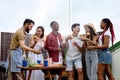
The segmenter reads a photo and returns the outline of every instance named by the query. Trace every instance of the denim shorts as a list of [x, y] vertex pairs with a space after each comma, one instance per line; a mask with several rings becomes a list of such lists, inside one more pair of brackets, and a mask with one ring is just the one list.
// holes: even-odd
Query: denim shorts
[[108, 48], [103, 50], [99, 49], [98, 52], [98, 57], [99, 63], [107, 64], [111, 64], [112, 60], [112, 55], [109, 49]]
[[67, 66], [66, 71], [72, 71], [73, 69], [73, 63], [76, 69], [81, 68], [82, 68], [82, 63], [81, 58], [76, 58], [78, 59], [66, 59], [66, 64]]

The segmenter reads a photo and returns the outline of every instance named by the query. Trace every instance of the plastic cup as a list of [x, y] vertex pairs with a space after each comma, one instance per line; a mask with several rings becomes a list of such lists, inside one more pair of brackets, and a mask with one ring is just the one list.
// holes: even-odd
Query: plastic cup
[[41, 62], [41, 60], [37, 60], [37, 64], [40, 64]]
[[28, 64], [27, 60], [22, 60], [22, 66], [25, 67], [28, 65]]
[[48, 66], [48, 60], [44, 60], [44, 66]]

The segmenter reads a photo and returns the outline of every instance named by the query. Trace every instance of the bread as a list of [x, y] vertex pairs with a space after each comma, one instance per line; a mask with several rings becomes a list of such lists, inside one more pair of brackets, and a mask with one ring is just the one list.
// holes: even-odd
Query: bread
[[34, 39], [38, 39], [36, 40], [40, 39], [35, 35], [33, 35]]

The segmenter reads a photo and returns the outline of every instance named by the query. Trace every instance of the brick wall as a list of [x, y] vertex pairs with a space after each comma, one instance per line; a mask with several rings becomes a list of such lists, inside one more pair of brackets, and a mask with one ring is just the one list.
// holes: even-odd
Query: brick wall
[[[10, 44], [13, 34], [14, 33], [4, 32], [0, 32], [0, 61], [6, 61], [7, 59], [7, 52], [9, 48]], [[27, 34], [26, 37], [25, 43], [28, 47], [29, 45], [29, 39], [31, 35], [29, 34]]]
[[1, 59], [2, 61], [6, 61], [7, 59], [7, 52], [9, 48], [11, 39], [13, 34], [14, 33], [5, 32], [1, 32]]

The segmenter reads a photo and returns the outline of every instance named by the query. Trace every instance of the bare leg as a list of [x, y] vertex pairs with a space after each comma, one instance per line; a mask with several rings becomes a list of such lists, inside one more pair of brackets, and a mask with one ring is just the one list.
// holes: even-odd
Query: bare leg
[[74, 80], [73, 77], [73, 71], [68, 71], [68, 80]]
[[108, 63], [106, 66], [106, 73], [108, 77], [109, 80], [115, 80], [112, 74], [110, 69], [110, 65]]
[[100, 64], [102, 63], [98, 64], [98, 68], [97, 72], [98, 80], [104, 80], [104, 76], [103, 78], [105, 68], [105, 64]]
[[83, 80], [83, 75], [82, 68], [78, 68], [77, 70], [78, 76], [78, 80]]

